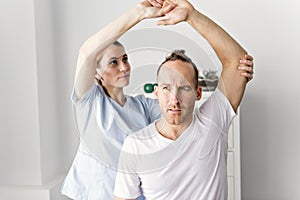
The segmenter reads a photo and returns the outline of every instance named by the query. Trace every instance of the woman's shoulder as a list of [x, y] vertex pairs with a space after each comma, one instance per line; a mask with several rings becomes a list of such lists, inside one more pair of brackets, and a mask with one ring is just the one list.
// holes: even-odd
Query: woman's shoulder
[[157, 100], [157, 99], [152, 98], [148, 97], [143, 94], [137, 94], [139, 95], [129, 96], [133, 101], [144, 102], [150, 103], [155, 102], [156, 104]]

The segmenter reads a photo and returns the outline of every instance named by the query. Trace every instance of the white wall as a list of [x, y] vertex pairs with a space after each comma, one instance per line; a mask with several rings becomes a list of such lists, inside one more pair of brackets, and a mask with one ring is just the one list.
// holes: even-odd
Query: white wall
[[241, 32], [240, 37], [245, 45], [252, 51], [256, 58], [256, 78], [250, 86], [244, 102], [242, 106], [242, 177], [242, 190], [244, 199], [291, 199], [295, 200], [300, 198], [299, 183], [300, 174], [298, 170], [300, 166], [300, 161], [299, 157], [300, 147], [298, 143], [300, 139], [299, 121], [300, 83], [299, 74], [300, 72], [299, 65], [293, 61], [299, 57], [300, 34], [299, 13], [300, 1], [289, 0], [287, 1], [264, 1], [263, 6], [261, 1], [251, 2], [252, 17], [245, 17], [244, 23], [247, 23], [246, 28], [250, 30]]
[[1, 135], [0, 146], [0, 199], [8, 199], [13, 200], [18, 199], [45, 200], [58, 195], [58, 189], [62, 179], [62, 173], [65, 171], [61, 164], [61, 153], [60, 148], [57, 116], [59, 115], [56, 97], [55, 62], [54, 52], [55, 48], [53, 25], [53, 13], [51, 1], [45, 0], [32, 1], [12, 0], [0, 1], [0, 13], [1, 35], [0, 39], [1, 71], [0, 75], [1, 85], [0, 131]]
[[[75, 69], [77, 53], [81, 43], [98, 29], [134, 5], [138, 0], [113, 0], [107, 1], [91, 0], [81, 1], [65, 0], [24, 2], [20, 0], [9, 0], [0, 2], [1, 36], [0, 40], [1, 70], [0, 77], [1, 97], [0, 128], [1, 132], [0, 149], [1, 162], [0, 169], [0, 185], [40, 184], [49, 180], [61, 171], [65, 173], [71, 164], [78, 142], [78, 138], [74, 130], [71, 111], [70, 97]], [[223, 0], [203, 1], [193, 0], [196, 6], [200, 8], [230, 32], [255, 58], [255, 78], [248, 86], [241, 108], [242, 168], [242, 200], [284, 199], [289, 200], [300, 199], [299, 183], [300, 175], [297, 171], [300, 167], [300, 161], [299, 156], [300, 146], [296, 143], [300, 142], [299, 119], [300, 108], [297, 104], [300, 100], [299, 90], [300, 82], [299, 76], [300, 72], [297, 61], [300, 43], [300, 26], [299, 22], [300, 16], [300, 2], [295, 0], [280, 1], [238, 0], [221, 1]], [[213, 56], [205, 46], [208, 56]], [[39, 18], [34, 18], [34, 8], [36, 14]], [[54, 168], [48, 168], [52, 162]], [[21, 84], [16, 83], [22, 80]], [[46, 23], [42, 23], [44, 18]], [[53, 149], [53, 144], [57, 149]]]
[[0, 130], [1, 134], [0, 147], [1, 162], [0, 169], [0, 185], [24, 185], [28, 184], [33, 185], [37, 185], [41, 183], [41, 164], [39, 146], [40, 148], [38, 99], [37, 86], [36, 58], [35, 37], [35, 31], [33, 5], [33, 1], [1, 1], [0, 11], [1, 31], [0, 43], [1, 67], [0, 79], [1, 95]]
[[37, 84], [38, 88], [37, 95], [38, 93], [39, 124], [40, 130], [41, 165], [42, 173], [42, 183], [47, 183], [59, 174], [61, 173], [61, 160], [59, 156], [61, 153], [59, 143], [58, 121], [57, 118], [58, 114], [57, 105], [57, 92], [55, 64], [56, 64], [54, 51], [55, 45], [53, 23], [53, 15], [52, 2], [47, 0], [34, 0], [35, 28], [36, 32], [35, 37], [36, 52], [37, 74], [38, 80]]

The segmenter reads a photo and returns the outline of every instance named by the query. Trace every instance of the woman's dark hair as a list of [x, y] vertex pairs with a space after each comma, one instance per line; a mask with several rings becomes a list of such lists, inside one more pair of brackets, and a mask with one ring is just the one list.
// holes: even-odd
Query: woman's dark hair
[[157, 77], [158, 75], [160, 70], [163, 64], [164, 64], [169, 61], [171, 61], [180, 60], [180, 61], [189, 63], [193, 66], [194, 72], [194, 79], [196, 89], [198, 86], [198, 78], [199, 74], [198, 69], [194, 62], [193, 62], [191, 58], [190, 58], [185, 54], [185, 50], [174, 50], [170, 55], [166, 57], [164, 61], [162, 62], [157, 70]]

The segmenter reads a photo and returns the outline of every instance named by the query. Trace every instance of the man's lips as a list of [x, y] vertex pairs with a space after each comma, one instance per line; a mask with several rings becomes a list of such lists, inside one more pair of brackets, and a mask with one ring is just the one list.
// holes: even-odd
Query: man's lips
[[176, 113], [174, 114], [178, 113], [181, 113], [182, 110], [178, 108], [169, 108], [167, 111], [171, 113]]

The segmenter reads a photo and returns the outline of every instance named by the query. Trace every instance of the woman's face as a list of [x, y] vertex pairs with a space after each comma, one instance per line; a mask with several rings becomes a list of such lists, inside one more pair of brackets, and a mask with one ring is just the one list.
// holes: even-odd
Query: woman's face
[[130, 72], [130, 65], [128, 61], [128, 57], [123, 47], [112, 44], [104, 50], [103, 55], [98, 65], [99, 69], [97, 71], [98, 74], [101, 78], [102, 85], [107, 88], [123, 87], [128, 85], [129, 84]]

